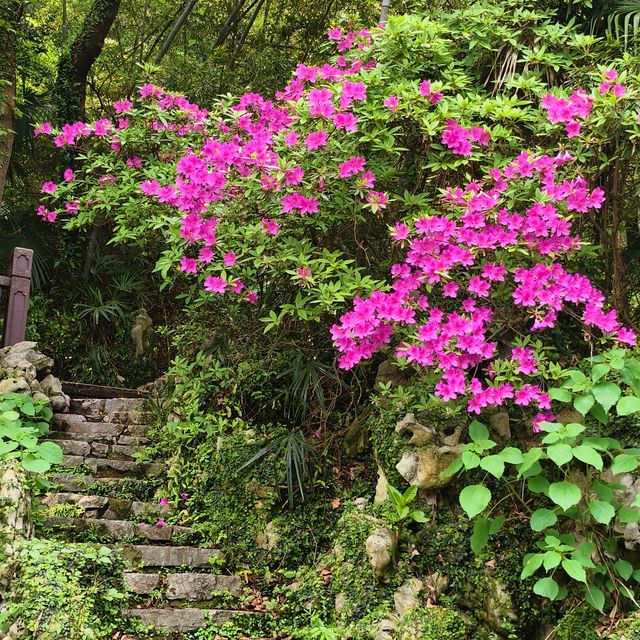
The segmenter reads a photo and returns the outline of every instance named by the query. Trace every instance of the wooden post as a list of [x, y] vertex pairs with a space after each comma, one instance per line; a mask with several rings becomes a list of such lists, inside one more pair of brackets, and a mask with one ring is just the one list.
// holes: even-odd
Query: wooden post
[[23, 341], [25, 337], [33, 257], [33, 250], [16, 247], [11, 254], [9, 277], [0, 277], [0, 284], [8, 288], [8, 297], [4, 329], [3, 346], [7, 347]]

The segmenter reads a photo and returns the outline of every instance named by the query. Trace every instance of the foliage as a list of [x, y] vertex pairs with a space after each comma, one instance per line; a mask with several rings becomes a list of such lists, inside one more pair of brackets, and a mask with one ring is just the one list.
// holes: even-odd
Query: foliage
[[4, 608], [0, 615], [0, 630], [5, 632], [15, 622], [21, 638], [48, 640], [87, 640], [101, 638], [111, 638], [118, 626], [123, 598], [122, 570], [123, 566], [113, 550], [103, 547], [88, 545], [70, 545], [56, 542], [35, 540], [24, 542], [19, 552], [17, 573], [6, 599]]
[[441, 607], [433, 607], [425, 609], [418, 609], [410, 612], [403, 618], [398, 630], [398, 637], [402, 640], [418, 637], [428, 640], [464, 640], [468, 637], [467, 632], [467, 626], [461, 616], [453, 610]]
[[[640, 467], [640, 452], [636, 449], [625, 448], [614, 438], [589, 435], [589, 422], [582, 424], [583, 416], [605, 425], [611, 420], [610, 411], [615, 407], [616, 416], [625, 416], [640, 411], [640, 362], [623, 349], [615, 349], [588, 360], [587, 375], [579, 370], [559, 371], [559, 378], [566, 380], [562, 386], [551, 389], [550, 396], [560, 403], [572, 403], [580, 420], [566, 423], [542, 421], [536, 430], [543, 434], [538, 445], [524, 450], [510, 445], [494, 453], [497, 443], [490, 439], [489, 430], [476, 420], [469, 427], [470, 443], [464, 445], [462, 454], [447, 470], [447, 474], [478, 469], [509, 484], [511, 495], [517, 500], [520, 486], [533, 496], [544, 496], [549, 500], [528, 514], [531, 530], [546, 534], [537, 544], [540, 551], [525, 556], [522, 580], [543, 569], [548, 575], [537, 580], [533, 587], [534, 592], [551, 600], [566, 598], [568, 592], [563, 582], [570, 580], [583, 584], [585, 600], [600, 611], [604, 608], [606, 595], [612, 594], [616, 601], [621, 597], [635, 599], [630, 580], [640, 578], [633, 565], [619, 555], [617, 523], [637, 522], [640, 518], [636, 502], [628, 505], [620, 501], [615, 491], [624, 487], [614, 477]], [[485, 482], [467, 485], [460, 493], [459, 503], [471, 519], [486, 510], [493, 497]], [[475, 521], [472, 545], [477, 552], [504, 522], [505, 516], [494, 519], [485, 516]], [[516, 476], [505, 473], [505, 465], [513, 465]], [[627, 392], [623, 393], [620, 383], [624, 384]]]
[[49, 470], [53, 464], [62, 463], [62, 451], [59, 445], [53, 442], [39, 442], [40, 438], [47, 433], [52, 415], [48, 402], [32, 398], [30, 394], [18, 393], [6, 393], [0, 396], [0, 459], [17, 459], [22, 467], [27, 471], [42, 474]]

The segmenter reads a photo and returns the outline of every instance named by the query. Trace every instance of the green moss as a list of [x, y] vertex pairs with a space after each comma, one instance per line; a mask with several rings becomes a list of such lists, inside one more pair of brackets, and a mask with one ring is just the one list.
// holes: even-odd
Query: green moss
[[[598, 612], [587, 606], [583, 606], [572, 610], [565, 614], [559, 622], [554, 632], [554, 640], [598, 640], [599, 637], [595, 630], [595, 626], [599, 616]], [[640, 632], [637, 638], [640, 640]], [[633, 640], [630, 637], [626, 640]]]
[[[606, 634], [604, 637], [607, 640], [640, 640], [640, 613], [637, 612], [632, 615], [624, 619], [616, 625], [615, 630]], [[590, 635], [586, 639], [591, 640]]]
[[414, 610], [405, 615], [398, 627], [397, 634], [398, 640], [413, 640], [417, 638], [424, 640], [464, 640], [469, 637], [466, 623], [459, 613], [449, 608], [437, 606], [435, 607]]

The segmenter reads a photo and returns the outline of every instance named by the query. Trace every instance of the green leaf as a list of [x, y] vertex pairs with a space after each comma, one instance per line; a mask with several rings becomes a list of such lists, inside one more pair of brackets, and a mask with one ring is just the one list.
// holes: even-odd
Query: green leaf
[[566, 511], [566, 510], [579, 503], [581, 496], [581, 491], [578, 486], [565, 480], [565, 481], [552, 483], [549, 487], [549, 498], [552, 500]]
[[474, 420], [469, 427], [469, 435], [474, 442], [482, 440], [489, 440], [489, 432], [486, 426], [477, 420]]
[[555, 444], [547, 448], [547, 454], [551, 460], [559, 466], [565, 464], [570, 461], [573, 457], [572, 447], [566, 444]]
[[599, 404], [594, 404], [590, 411], [591, 415], [602, 424], [606, 426], [609, 422], [609, 417], [607, 411]]
[[588, 509], [589, 511], [596, 521], [602, 524], [609, 524], [615, 515], [615, 508], [608, 502], [600, 500], [594, 500], [589, 503]]
[[529, 490], [533, 493], [539, 494], [540, 493], [547, 494], [549, 486], [549, 481], [543, 476], [535, 476], [527, 479], [527, 486]]
[[580, 461], [593, 467], [601, 471], [603, 467], [603, 461], [601, 455], [596, 450], [589, 446], [583, 444], [573, 448], [573, 456]]
[[389, 484], [387, 488], [387, 492], [389, 497], [389, 499], [393, 506], [398, 510], [404, 506], [402, 500], [402, 495], [396, 488]]
[[523, 454], [521, 450], [517, 448], [513, 447], [505, 447], [498, 455], [506, 462], [512, 464], [521, 464], [523, 460]]
[[561, 565], [564, 570], [569, 576], [578, 581], [586, 583], [586, 572], [583, 566], [577, 560], [565, 558], [562, 561]]
[[616, 383], [600, 383], [593, 387], [592, 392], [596, 400], [603, 408], [607, 412], [619, 399], [621, 395], [621, 389]]
[[599, 611], [603, 611], [605, 603], [605, 597], [603, 591], [597, 587], [587, 584], [584, 587], [585, 599], [588, 604]]
[[562, 555], [556, 551], [550, 550], [544, 553], [544, 560], [543, 564], [545, 569], [547, 572], [559, 565], [562, 559]]
[[505, 465], [504, 461], [501, 456], [497, 455], [491, 455], [481, 459], [480, 467], [498, 479], [501, 478], [504, 472]]
[[43, 442], [37, 445], [36, 450], [37, 455], [38, 455], [45, 460], [53, 464], [60, 464], [63, 460], [63, 452], [60, 446], [53, 442]]
[[460, 457], [454, 459], [451, 463], [440, 475], [441, 478], [445, 478], [450, 477], [454, 475], [463, 468], [463, 463]]
[[527, 554], [523, 561], [523, 569], [521, 573], [521, 579], [525, 579], [533, 575], [542, 565], [544, 557], [544, 554], [538, 553], [533, 554]]
[[593, 406], [595, 402], [595, 399], [592, 394], [577, 396], [574, 401], [574, 408], [583, 415], [587, 415], [587, 414]]
[[18, 415], [20, 414], [15, 411], [11, 410], [10, 411], [6, 411], [1, 414], [2, 419], [8, 422], [14, 422], [18, 420], [19, 420], [20, 416]]
[[633, 566], [629, 562], [622, 559], [618, 559], [614, 564], [614, 567], [619, 576], [625, 580], [629, 580], [633, 574]]
[[530, 525], [532, 530], [537, 531], [541, 531], [557, 523], [557, 517], [555, 512], [544, 508], [540, 508], [533, 512], [530, 518]]
[[490, 535], [494, 535], [496, 533], [501, 529], [503, 525], [506, 520], [506, 517], [501, 515], [494, 518], [490, 520], [490, 532], [489, 530]]
[[613, 461], [611, 468], [611, 472], [615, 475], [622, 473], [626, 473], [635, 470], [639, 465], [638, 459], [634, 456], [626, 454], [618, 454]]
[[548, 395], [553, 399], [565, 403], [570, 402], [571, 398], [571, 393], [567, 389], [561, 388], [553, 388], [548, 390]]
[[603, 376], [607, 375], [610, 371], [610, 365], [603, 363], [601, 364], [597, 364], [592, 368], [591, 377], [594, 382], [598, 382]]
[[35, 473], [44, 473], [49, 470], [51, 466], [50, 463], [40, 458], [36, 458], [30, 454], [26, 454], [21, 460], [22, 467], [27, 471]]
[[533, 590], [535, 594], [545, 597], [551, 600], [555, 600], [559, 592], [559, 587], [556, 581], [550, 577], [540, 578], [534, 585]]
[[528, 450], [523, 456], [523, 461], [518, 467], [518, 474], [520, 478], [525, 474], [527, 470], [531, 468], [535, 463], [539, 461], [544, 454], [543, 449], [535, 447]]
[[476, 453], [469, 451], [464, 451], [461, 455], [461, 460], [466, 470], [476, 468], [480, 465], [481, 459]]
[[490, 533], [490, 526], [489, 519], [485, 517], [477, 519], [474, 524], [472, 534], [470, 540], [471, 548], [474, 554], [478, 554], [484, 548], [488, 541]]
[[617, 513], [617, 517], [621, 523], [631, 523], [640, 521], [640, 512], [638, 509], [625, 507], [621, 507]]
[[616, 410], [619, 416], [626, 416], [635, 413], [640, 412], [640, 398], [633, 396], [623, 396], [618, 402], [616, 406]]
[[459, 496], [459, 504], [471, 519], [486, 509], [491, 499], [491, 493], [489, 489], [483, 485], [476, 484], [465, 487], [461, 492]]

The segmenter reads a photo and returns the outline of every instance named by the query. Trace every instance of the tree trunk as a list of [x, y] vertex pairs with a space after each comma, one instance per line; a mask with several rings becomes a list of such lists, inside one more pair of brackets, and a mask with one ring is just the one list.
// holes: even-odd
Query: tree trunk
[[62, 51], [58, 64], [55, 90], [57, 119], [61, 122], [68, 122], [84, 119], [87, 82], [87, 78], [93, 64], [99, 56], [108, 33], [116, 17], [120, 4], [120, 0], [95, 0], [89, 10], [79, 33], [72, 43]]
[[15, 134], [14, 127], [16, 89], [16, 54], [18, 29], [24, 6], [22, 0], [0, 0], [1, 14], [5, 23], [0, 27], [0, 206], [2, 205], [3, 197]]

